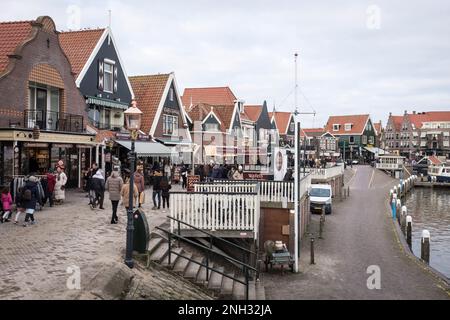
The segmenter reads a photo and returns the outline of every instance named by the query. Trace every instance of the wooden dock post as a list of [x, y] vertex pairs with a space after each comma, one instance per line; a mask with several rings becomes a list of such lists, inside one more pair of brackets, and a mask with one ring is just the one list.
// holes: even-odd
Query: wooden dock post
[[411, 251], [412, 247], [412, 217], [409, 215], [407, 215], [406, 220], [406, 240], [408, 245]]
[[421, 259], [427, 263], [428, 265], [430, 261], [430, 233], [428, 230], [424, 230], [422, 231], [421, 246]]
[[401, 229], [404, 235], [406, 235], [406, 224], [407, 208], [406, 206], [402, 206], [401, 213], [401, 225], [400, 223]]
[[401, 204], [401, 200], [399, 199], [397, 199], [396, 206], [396, 210], [397, 220], [400, 226], [401, 222], [400, 220], [401, 216], [401, 209], [402, 205]]

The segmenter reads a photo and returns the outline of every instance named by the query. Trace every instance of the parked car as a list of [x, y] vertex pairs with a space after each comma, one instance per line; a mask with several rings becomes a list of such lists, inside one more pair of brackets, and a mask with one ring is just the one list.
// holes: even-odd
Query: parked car
[[359, 161], [357, 160], [352, 160], [351, 164], [352, 162], [352, 165], [358, 165], [359, 163]]
[[326, 184], [312, 184], [309, 192], [310, 200], [310, 209], [311, 213], [319, 212], [320, 213], [322, 212], [322, 208], [325, 207], [325, 214], [332, 214], [332, 189], [330, 185]]

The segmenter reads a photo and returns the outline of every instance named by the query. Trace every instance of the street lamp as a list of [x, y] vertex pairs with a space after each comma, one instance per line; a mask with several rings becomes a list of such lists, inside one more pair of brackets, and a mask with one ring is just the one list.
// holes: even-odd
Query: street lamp
[[142, 112], [137, 108], [135, 100], [132, 100], [131, 105], [124, 113], [126, 125], [126, 129], [130, 132], [131, 142], [131, 147], [130, 151], [128, 155], [130, 161], [129, 196], [129, 205], [127, 211], [127, 224], [126, 247], [126, 252], [125, 263], [129, 268], [133, 268], [134, 264], [132, 255], [133, 251], [133, 232], [134, 232], [133, 215], [134, 171], [135, 171], [134, 167], [136, 158], [135, 151], [135, 144], [141, 124]]

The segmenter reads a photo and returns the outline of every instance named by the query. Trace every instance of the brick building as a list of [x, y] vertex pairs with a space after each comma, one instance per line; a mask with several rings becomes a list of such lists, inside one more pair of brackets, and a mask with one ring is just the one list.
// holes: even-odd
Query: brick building
[[54, 22], [50, 17], [44, 16], [32, 21], [8, 22], [0, 23], [0, 166], [0, 183], [6, 183], [16, 175], [43, 174], [61, 158], [66, 164], [66, 172], [69, 178], [68, 186], [77, 187], [80, 182], [80, 170], [93, 143], [93, 136], [85, 132], [86, 120], [85, 102], [76, 86], [69, 62], [61, 48]]

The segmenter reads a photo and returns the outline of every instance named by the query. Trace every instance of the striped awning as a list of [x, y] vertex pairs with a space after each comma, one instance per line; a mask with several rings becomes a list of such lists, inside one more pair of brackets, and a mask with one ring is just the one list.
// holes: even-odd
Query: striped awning
[[125, 110], [129, 107], [128, 103], [121, 102], [103, 98], [88, 96], [86, 96], [86, 104], [95, 105]]
[[[139, 157], [150, 157], [159, 156], [163, 157], [166, 156], [170, 156], [173, 154], [173, 150], [167, 147], [162, 144], [157, 142], [143, 141], [135, 141], [135, 151]], [[116, 142], [130, 150], [131, 148], [131, 141], [126, 141], [116, 140]]]

